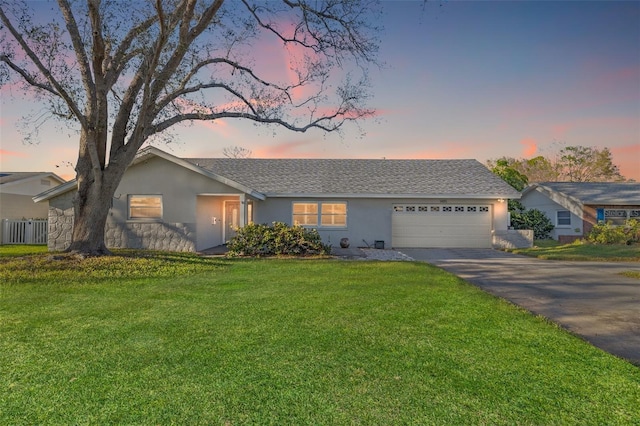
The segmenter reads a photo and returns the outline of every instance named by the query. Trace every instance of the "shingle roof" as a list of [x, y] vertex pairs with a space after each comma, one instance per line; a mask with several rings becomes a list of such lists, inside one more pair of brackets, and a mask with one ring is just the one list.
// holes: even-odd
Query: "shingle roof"
[[594, 204], [609, 205], [640, 205], [640, 183], [634, 182], [610, 182], [606, 183], [602, 182], [543, 182], [532, 186], [536, 185], [542, 188], [546, 188], [577, 200], [583, 204], [590, 205]]
[[[309, 196], [338, 195], [358, 197], [401, 197], [482, 198], [486, 199], [499, 198], [519, 199], [521, 194], [476, 160], [392, 160], [328, 159], [241, 159], [219, 158], [179, 158], [153, 147], [148, 147], [139, 152], [133, 164], [144, 161], [150, 156], [158, 156], [249, 193], [262, 200], [264, 196]], [[75, 188], [75, 180], [35, 196], [33, 200], [37, 202], [50, 199]]]
[[318, 195], [322, 194], [367, 195], [405, 195], [452, 196], [519, 198], [520, 194], [476, 160], [396, 160], [324, 159], [270, 159], [186, 158], [185, 160], [216, 174], [223, 176], [254, 189], [268, 196], [299, 194]]

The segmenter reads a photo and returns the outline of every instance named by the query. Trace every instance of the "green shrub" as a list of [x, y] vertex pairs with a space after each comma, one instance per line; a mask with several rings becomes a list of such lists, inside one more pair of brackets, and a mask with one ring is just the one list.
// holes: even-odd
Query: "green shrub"
[[624, 226], [617, 226], [613, 225], [609, 222], [596, 224], [589, 233], [586, 238], [587, 241], [596, 244], [631, 244], [640, 240], [640, 221], [631, 218]]
[[317, 230], [304, 228], [300, 226], [290, 226], [281, 222], [273, 222], [273, 225], [261, 224], [250, 224], [238, 229], [237, 235], [231, 239], [228, 245], [228, 256], [262, 256], [285, 255], [307, 255], [328, 254], [331, 246], [323, 244], [320, 236]]
[[532, 229], [534, 233], [534, 239], [539, 240], [550, 238], [550, 234], [554, 227], [554, 226], [550, 219], [541, 211], [537, 209], [532, 209], [524, 211], [511, 211], [511, 223], [514, 229]]

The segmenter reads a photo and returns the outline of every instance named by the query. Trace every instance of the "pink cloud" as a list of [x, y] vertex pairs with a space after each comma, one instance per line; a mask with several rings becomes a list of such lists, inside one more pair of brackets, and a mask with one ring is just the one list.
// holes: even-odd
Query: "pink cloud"
[[0, 149], [0, 155], [3, 156], [7, 156], [20, 157], [24, 158], [28, 157], [27, 154], [20, 152], [11, 151], [2, 149]]
[[[315, 142], [313, 141], [293, 141], [289, 142], [284, 142], [273, 146], [261, 148], [254, 150], [254, 158], [300, 158], [299, 149], [300, 148], [311, 145]], [[305, 157], [312, 157], [314, 156], [307, 153], [305, 153]]]
[[75, 173], [65, 173], [61, 174], [55, 173], [63, 179], [67, 181], [69, 181], [76, 178], [77, 177]]
[[532, 157], [536, 153], [538, 149], [536, 140], [532, 138], [525, 138], [520, 141], [520, 144], [524, 146], [523, 151], [523, 155], [526, 159], [528, 157]]
[[221, 119], [213, 121], [199, 121], [197, 124], [205, 129], [210, 130], [220, 135], [225, 138], [229, 138], [233, 137], [236, 132], [234, 128], [226, 121]]
[[551, 131], [554, 140], [561, 140], [565, 139], [566, 136], [569, 131], [573, 126], [574, 125], [567, 123], [563, 123], [565, 124], [556, 124], [552, 126]]

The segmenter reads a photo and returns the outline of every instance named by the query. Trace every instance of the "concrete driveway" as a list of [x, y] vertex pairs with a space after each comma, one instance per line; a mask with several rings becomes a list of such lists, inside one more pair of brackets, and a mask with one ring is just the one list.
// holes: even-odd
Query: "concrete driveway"
[[403, 253], [417, 260], [427, 262], [447, 270], [489, 292], [555, 322], [600, 348], [640, 366], [640, 280], [619, 275], [623, 271], [640, 271], [640, 263], [547, 261], [488, 249], [398, 249]]

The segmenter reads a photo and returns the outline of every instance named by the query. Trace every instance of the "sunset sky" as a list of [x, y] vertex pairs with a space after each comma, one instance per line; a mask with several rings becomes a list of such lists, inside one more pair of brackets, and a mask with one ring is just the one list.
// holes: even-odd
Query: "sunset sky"
[[[451, 159], [475, 158], [482, 162], [504, 156], [522, 158], [552, 154], [558, 145], [580, 145], [611, 149], [614, 161], [625, 177], [640, 181], [640, 2], [455, 2], [423, 2], [385, 1], [380, 59], [387, 65], [371, 70], [374, 95], [369, 105], [376, 110], [376, 118], [360, 123], [364, 136], [356, 127], [348, 129], [342, 137], [317, 131], [301, 134], [275, 128], [256, 127], [250, 122], [227, 120], [181, 127], [174, 130], [175, 144], [156, 146], [180, 157], [220, 157], [224, 147], [237, 146], [252, 150], [254, 158], [420, 158]], [[39, 111], [39, 106], [29, 99], [15, 100], [4, 87], [0, 107], [0, 171], [52, 171], [67, 179], [74, 177], [72, 165], [77, 157], [77, 135], [52, 123], [45, 124], [40, 132], [41, 140], [37, 145], [23, 143], [19, 124], [23, 115]], [[287, 61], [276, 52], [263, 51], [265, 61]]]

